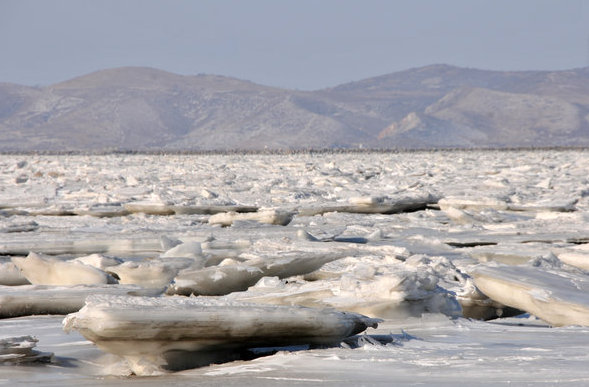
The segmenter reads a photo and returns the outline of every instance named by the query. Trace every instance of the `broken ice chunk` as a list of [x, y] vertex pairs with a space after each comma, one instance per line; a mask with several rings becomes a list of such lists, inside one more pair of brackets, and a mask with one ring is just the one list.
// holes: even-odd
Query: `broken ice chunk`
[[273, 209], [271, 210], [261, 210], [257, 212], [249, 212], [245, 213], [231, 212], [219, 213], [214, 215], [209, 218], [209, 224], [218, 224], [224, 226], [230, 226], [237, 221], [254, 221], [262, 223], [286, 226], [293, 220], [294, 212], [282, 210]]
[[476, 210], [490, 209], [499, 210], [508, 210], [508, 205], [506, 201], [494, 198], [483, 198], [485, 197], [469, 198], [448, 196], [440, 199], [438, 203], [442, 211], [446, 211], [450, 208], [453, 208], [461, 210], [465, 209]]
[[13, 257], [12, 262], [21, 270], [23, 274], [32, 284], [43, 285], [62, 285], [101, 284], [114, 283], [114, 279], [103, 271], [79, 261], [63, 261], [52, 257], [44, 256], [31, 252], [26, 258], [20, 257]]
[[53, 353], [43, 352], [39, 352], [34, 349], [38, 340], [31, 336], [21, 336], [19, 337], [14, 337], [0, 338], [0, 364], [17, 364], [39, 362], [47, 363], [51, 361], [53, 357]]
[[414, 211], [424, 209], [426, 208], [428, 204], [434, 204], [438, 202], [439, 198], [429, 193], [424, 194], [412, 195], [399, 195], [391, 197], [387, 196], [351, 198], [349, 212], [362, 213], [376, 213], [389, 214]]
[[[585, 270], [589, 270], [589, 250], [585, 249], [577, 248], [570, 248], [568, 249], [559, 249], [554, 252], [559, 260], [569, 265], [577, 267]], [[585, 244], [580, 246], [586, 246]]]
[[589, 277], [580, 273], [576, 274], [530, 266], [510, 266], [498, 265], [479, 265], [471, 273], [474, 278], [476, 286], [488, 297], [503, 304], [526, 311], [538, 317], [555, 326], [574, 325], [589, 326], [589, 300], [587, 296], [589, 289]]
[[83, 307], [87, 295], [96, 294], [127, 295], [156, 296], [162, 293], [162, 289], [146, 289], [133, 285], [88, 285], [66, 286], [25, 285], [21, 286], [0, 286], [0, 318], [5, 318], [32, 315], [49, 314], [65, 314], [77, 311]]
[[143, 213], [153, 215], [170, 215], [174, 214], [172, 203], [159, 201], [134, 201], [132, 202], [124, 203], [123, 205], [124, 209], [131, 213]]
[[114, 266], [119, 265], [125, 261], [119, 258], [106, 256], [101, 254], [92, 254], [90, 255], [76, 258], [72, 261], [78, 261], [104, 271], [108, 268]]
[[237, 263], [237, 264], [224, 265], [197, 269], [189, 268], [181, 271], [173, 280], [173, 282], [166, 291], [167, 294], [193, 295], [224, 295], [236, 291], [244, 290], [259, 280], [264, 274], [260, 268]]
[[8, 261], [9, 262], [0, 262], [0, 285], [16, 286], [18, 285], [31, 284], [22, 274], [19, 268], [12, 262]]
[[246, 206], [231, 204], [227, 205], [178, 205], [172, 206], [172, 208], [176, 214], [193, 215], [212, 215], [220, 213], [230, 212], [243, 213], [249, 213], [258, 211], [258, 207], [252, 206]]
[[97, 217], [112, 217], [125, 216], [131, 213], [127, 208], [119, 203], [109, 203], [107, 204], [93, 204], [87, 208], [74, 210], [73, 212], [78, 215], [85, 215]]
[[0, 233], [10, 233], [31, 232], [36, 231], [39, 227], [38, 223], [34, 221], [29, 221], [27, 222], [12, 222], [6, 225], [0, 224]]
[[160, 257], [174, 257], [197, 258], [202, 257], [202, 250], [200, 242], [182, 242], [170, 248], [164, 253]]
[[429, 205], [436, 204], [440, 198], [430, 193], [423, 194], [403, 195], [390, 196], [364, 197], [350, 198], [349, 204], [324, 205], [309, 207], [303, 207], [299, 209], [299, 216], [311, 216], [333, 212], [339, 212], [369, 214], [391, 214], [416, 211], [424, 209]]
[[182, 271], [174, 278], [174, 282], [167, 290], [167, 294], [196, 295], [224, 295], [237, 291], [242, 291], [253, 285], [265, 276], [276, 276], [283, 278], [310, 273], [318, 269], [326, 263], [346, 256], [350, 253], [349, 249], [335, 250], [337, 249], [318, 251], [283, 251], [277, 255], [265, 255], [251, 259], [243, 263], [237, 261], [233, 264], [223, 264], [202, 269], [189, 268]]
[[136, 262], [128, 261], [119, 265], [108, 268], [108, 272], [116, 274], [121, 284], [134, 284], [148, 288], [164, 288], [170, 284], [180, 269], [174, 261], [169, 264], [163, 261]]

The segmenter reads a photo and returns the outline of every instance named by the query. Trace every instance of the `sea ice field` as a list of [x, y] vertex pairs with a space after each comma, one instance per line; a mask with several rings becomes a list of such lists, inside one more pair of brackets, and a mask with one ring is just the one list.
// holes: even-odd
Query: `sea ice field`
[[265, 154], [149, 155], [143, 154], [74, 155], [0, 155], [0, 384], [13, 385], [232, 385], [530, 385], [588, 385], [589, 377], [589, 149], [519, 150]]

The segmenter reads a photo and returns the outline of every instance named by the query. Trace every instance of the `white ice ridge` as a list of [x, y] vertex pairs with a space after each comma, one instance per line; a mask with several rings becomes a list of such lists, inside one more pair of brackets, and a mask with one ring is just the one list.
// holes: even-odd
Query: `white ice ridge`
[[495, 264], [493, 265], [477, 266], [471, 273], [478, 288], [487, 296], [503, 304], [526, 311], [538, 317], [555, 326], [576, 325], [589, 326], [589, 277], [583, 273], [579, 273], [559, 271], [533, 266], [511, 266]]
[[308, 344], [331, 345], [337, 344], [344, 338], [361, 332], [370, 327], [376, 328], [380, 320], [353, 313], [339, 312], [332, 309], [319, 309], [302, 307], [258, 305], [224, 300], [220, 298], [168, 297], [141, 297], [89, 296], [84, 307], [76, 313], [68, 315], [63, 321], [64, 331], [76, 330], [103, 350], [124, 357], [137, 375], [145, 375], [163, 372], [161, 368], [172, 369], [181, 368], [188, 363], [200, 364], [213, 354], [222, 351], [234, 351], [241, 348], [277, 347]]

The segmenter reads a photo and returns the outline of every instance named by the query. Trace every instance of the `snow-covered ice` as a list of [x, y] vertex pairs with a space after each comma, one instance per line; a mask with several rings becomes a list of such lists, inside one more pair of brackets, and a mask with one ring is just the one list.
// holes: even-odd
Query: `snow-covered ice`
[[[403, 383], [450, 384], [588, 384], [589, 374], [586, 370], [589, 317], [588, 277], [589, 255], [589, 152], [582, 150], [539, 150], [531, 151], [469, 151], [271, 155], [0, 155], [0, 317], [0, 350], [6, 359], [22, 358], [26, 369], [9, 360], [0, 366], [0, 381], [62, 385], [124, 383], [273, 384], [380, 384]], [[377, 328], [344, 330], [340, 316], [356, 316], [357, 321], [382, 321]], [[176, 371], [144, 380], [127, 376], [159, 371], [164, 364]], [[211, 334], [224, 351], [198, 348]], [[116, 345], [101, 337], [108, 329], [119, 334]], [[61, 330], [63, 320], [71, 333]]]

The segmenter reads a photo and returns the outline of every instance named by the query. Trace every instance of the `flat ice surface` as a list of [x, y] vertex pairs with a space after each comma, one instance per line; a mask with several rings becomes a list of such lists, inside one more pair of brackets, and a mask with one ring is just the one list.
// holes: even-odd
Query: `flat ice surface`
[[[542, 384], [586, 385], [589, 336], [585, 309], [567, 309], [571, 304], [588, 305], [586, 289], [589, 248], [589, 151], [516, 151], [266, 155], [149, 156], [143, 155], [74, 156], [0, 155], [0, 313], [10, 317], [10, 310], [33, 310], [37, 313], [71, 313], [93, 292], [127, 297], [192, 294], [216, 303], [220, 296], [231, 302], [333, 308], [385, 319], [378, 328], [329, 348], [288, 347], [275, 354], [261, 349], [262, 357], [200, 367], [149, 378], [128, 377], [131, 369], [124, 360], [101, 350], [74, 331], [68, 334], [62, 331], [63, 315], [38, 315], [0, 319], [0, 338], [9, 352], [16, 348], [54, 354], [49, 363], [0, 366], [0, 380], [10, 385], [39, 383], [46, 385], [199, 383], [205, 385], [346, 384]], [[487, 283], [476, 283], [484, 273]], [[555, 313], [566, 319], [551, 320]]]
[[[465, 385], [588, 385], [589, 376], [586, 365], [589, 360], [589, 329], [582, 327], [551, 328], [530, 317], [502, 319], [489, 322], [461, 319], [453, 321], [442, 315], [426, 315], [421, 318], [410, 318], [400, 322], [390, 321], [360, 337], [358, 345], [351, 349], [338, 347], [334, 348], [286, 351], [248, 361], [238, 361], [187, 370], [155, 377], [128, 377], [129, 368], [123, 361], [100, 350], [76, 332], [65, 335], [60, 327], [63, 316], [39, 316], [0, 320], [0, 335], [21, 335], [25, 333], [38, 337], [37, 350], [54, 353], [54, 363], [22, 366], [0, 365], [0, 375], [3, 384], [12, 385], [35, 384], [52, 386], [73, 385], [143, 385], [158, 386], [163, 384], [234, 385], [258, 385], [262, 386], [285, 385], [318, 385], [341, 386], [343, 382], [349, 385], [442, 385], [451, 386], [461, 383]], [[383, 345], [374, 339], [378, 335], [386, 340]]]

